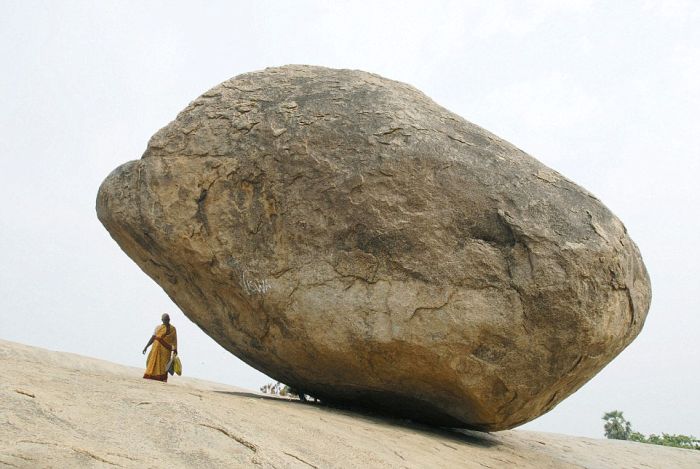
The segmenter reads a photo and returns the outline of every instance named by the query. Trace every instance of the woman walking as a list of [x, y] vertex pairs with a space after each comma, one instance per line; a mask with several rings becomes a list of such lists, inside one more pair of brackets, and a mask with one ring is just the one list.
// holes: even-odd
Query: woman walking
[[167, 382], [168, 372], [167, 368], [170, 362], [171, 354], [177, 355], [177, 336], [175, 327], [170, 324], [170, 316], [166, 313], [161, 316], [162, 324], [156, 327], [154, 333], [143, 350], [143, 354], [145, 354], [149, 346], [153, 345], [147, 359], [147, 366], [143, 378]]

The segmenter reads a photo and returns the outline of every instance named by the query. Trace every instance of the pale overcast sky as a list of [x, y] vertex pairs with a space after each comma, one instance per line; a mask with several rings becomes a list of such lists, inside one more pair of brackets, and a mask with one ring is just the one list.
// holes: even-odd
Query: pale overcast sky
[[508, 140], [597, 195], [623, 221], [640, 248], [652, 279], [653, 302], [646, 326], [636, 341], [587, 385], [548, 414], [522, 428], [601, 437], [604, 411], [622, 409], [638, 431], [700, 434], [700, 315], [698, 235], [700, 228], [698, 180], [700, 176], [700, 1], [423, 1], [165, 2], [125, 1], [44, 2], [0, 0], [0, 314], [0, 338], [142, 367], [141, 351], [163, 311], [169, 311], [178, 329], [185, 374], [255, 389], [270, 380], [219, 347], [183, 315], [156, 284], [123, 253], [95, 217], [94, 204], [99, 183], [119, 164], [140, 157], [150, 136], [205, 90], [235, 75], [271, 66], [299, 63], [368, 70], [415, 86], [445, 107]]

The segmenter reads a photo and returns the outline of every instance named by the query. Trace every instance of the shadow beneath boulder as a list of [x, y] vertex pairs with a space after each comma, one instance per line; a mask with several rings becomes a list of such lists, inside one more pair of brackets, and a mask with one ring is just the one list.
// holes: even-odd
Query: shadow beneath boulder
[[494, 447], [501, 444], [500, 440], [491, 433], [468, 429], [433, 426], [407, 419], [401, 419], [375, 409], [368, 409], [358, 405], [330, 403], [320, 401], [316, 402], [308, 401], [304, 402], [297, 399], [258, 394], [248, 392], [226, 391], [213, 391], [217, 393], [247, 398], [260, 399], [278, 402], [282, 405], [309, 406], [328, 411], [380, 425], [388, 425], [401, 428], [426, 435], [441, 438], [444, 445], [456, 450], [458, 448], [450, 446], [449, 442], [459, 443], [486, 448]]
[[287, 398], [273, 395], [259, 394], [251, 392], [225, 391], [215, 390], [213, 392], [221, 394], [233, 395], [243, 397], [259, 399], [270, 400], [282, 402], [301, 402], [295, 399]]

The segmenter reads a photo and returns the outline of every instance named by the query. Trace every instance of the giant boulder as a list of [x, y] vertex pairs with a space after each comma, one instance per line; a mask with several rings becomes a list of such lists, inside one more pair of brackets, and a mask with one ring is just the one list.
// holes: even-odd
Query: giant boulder
[[637, 336], [644, 322], [651, 298], [649, 279], [639, 253], [620, 221], [593, 195], [510, 144], [443, 108], [410, 86], [364, 72], [305, 66], [287, 66], [241, 75], [208, 90], [153, 136], [142, 158], [117, 167], [102, 184], [97, 199], [97, 215], [121, 248], [166, 291], [185, 314], [223, 347], [271, 377], [331, 402], [357, 403], [430, 424], [496, 430], [514, 427], [547, 412], [596, 374]]

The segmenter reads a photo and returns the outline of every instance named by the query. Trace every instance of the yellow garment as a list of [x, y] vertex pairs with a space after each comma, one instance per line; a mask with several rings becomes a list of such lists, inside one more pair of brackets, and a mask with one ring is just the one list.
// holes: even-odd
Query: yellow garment
[[152, 379], [162, 381], [167, 381], [168, 371], [166, 368], [170, 360], [171, 350], [177, 351], [177, 338], [175, 326], [170, 325], [169, 329], [163, 324], [158, 326], [154, 332], [154, 339], [151, 350], [148, 356], [146, 370], [143, 378]]

